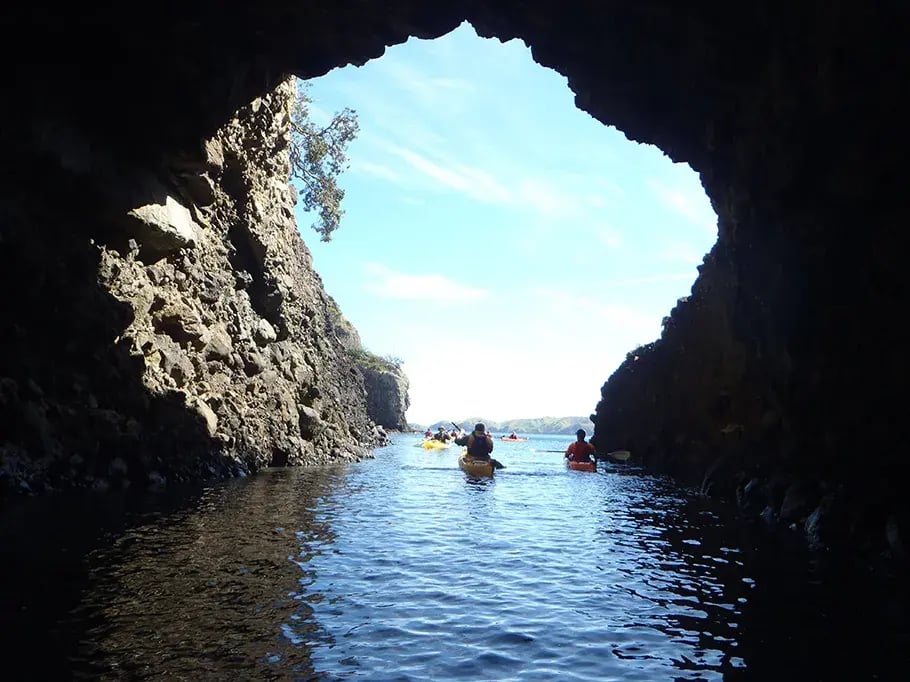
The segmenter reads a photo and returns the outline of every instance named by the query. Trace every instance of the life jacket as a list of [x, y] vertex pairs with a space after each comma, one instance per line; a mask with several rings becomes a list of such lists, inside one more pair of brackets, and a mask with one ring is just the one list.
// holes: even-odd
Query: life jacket
[[568, 449], [571, 461], [579, 462], [590, 461], [589, 455], [593, 455], [596, 451], [596, 447], [585, 441], [576, 441], [569, 446]]
[[487, 458], [493, 449], [491, 440], [487, 437], [479, 438], [472, 433], [468, 438], [467, 449], [468, 454], [472, 457]]

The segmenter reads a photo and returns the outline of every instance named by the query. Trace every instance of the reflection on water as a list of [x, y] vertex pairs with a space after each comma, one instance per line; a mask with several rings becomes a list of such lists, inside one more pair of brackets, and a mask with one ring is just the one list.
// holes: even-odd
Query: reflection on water
[[329, 471], [310, 471], [295, 477], [285, 470], [267, 473], [253, 485], [207, 489], [193, 510], [164, 518], [151, 516], [105, 550], [96, 552], [90, 561], [98, 567], [90, 573], [93, 589], [72, 616], [77, 621], [99, 620], [101, 624], [86, 633], [90, 646], [79, 653], [86, 664], [98, 659], [117, 662], [117, 670], [135, 676], [162, 673], [191, 676], [252, 673], [268, 661], [302, 673], [311, 670], [308, 653], [276, 629], [276, 624], [301, 619], [308, 622], [300, 628], [315, 629], [308, 606], [295, 594], [314, 552], [299, 552], [300, 543], [331, 543], [332, 530], [318, 515], [319, 497], [332, 482]]
[[[320, 500], [344, 475], [344, 469], [272, 470], [250, 480], [213, 487], [178, 498], [151, 497], [130, 508], [121, 498], [77, 497], [68, 500], [80, 506], [75, 517], [53, 499], [31, 501], [31, 506], [42, 507], [49, 503], [54, 510], [38, 509], [28, 526], [19, 526], [42, 551], [35, 557], [15, 546], [12, 524], [5, 524], [4, 556], [20, 566], [15, 578], [30, 594], [20, 597], [4, 588], [3, 603], [23, 626], [13, 656], [13, 669], [20, 678], [63, 679], [71, 676], [144, 678], [163, 677], [223, 679], [254, 675], [275, 665], [304, 676], [312, 672], [308, 649], [282, 631], [283, 623], [294, 623], [298, 631], [316, 630], [309, 604], [296, 593], [306, 582], [313, 550], [301, 551], [301, 546], [329, 545], [333, 532], [319, 512]], [[35, 568], [46, 574], [39, 584], [30, 581]], [[74, 599], [70, 589], [82, 587], [81, 599]]]
[[761, 540], [714, 508], [692, 500], [669, 483], [622, 467], [594, 474], [566, 470], [559, 456], [536, 451], [558, 447], [559, 439], [540, 437], [525, 443], [497, 445], [497, 457], [508, 466], [493, 479], [471, 479], [456, 468], [456, 454], [413, 448], [414, 439], [400, 436], [400, 442], [377, 453], [377, 459], [345, 468], [272, 470], [248, 480], [163, 497], [92, 496], [35, 500], [3, 514], [0, 559], [9, 570], [0, 590], [0, 606], [9, 635], [2, 641], [10, 679], [424, 679], [621, 679], [625, 680], [754, 679], [888, 679], [908, 661], [904, 604], [853, 583], [833, 583], [821, 567], [793, 550], [754, 549]]

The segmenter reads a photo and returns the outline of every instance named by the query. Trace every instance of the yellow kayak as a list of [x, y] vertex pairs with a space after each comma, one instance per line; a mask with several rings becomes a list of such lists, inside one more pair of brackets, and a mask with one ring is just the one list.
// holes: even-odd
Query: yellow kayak
[[467, 473], [476, 476], [483, 476], [492, 477], [494, 473], [494, 466], [491, 460], [487, 460], [473, 459], [464, 452], [460, 456], [458, 462], [461, 469]]
[[432, 439], [428, 439], [423, 442], [423, 446], [428, 450], [433, 450], [446, 449], [451, 447], [451, 443], [445, 442], [440, 441]]

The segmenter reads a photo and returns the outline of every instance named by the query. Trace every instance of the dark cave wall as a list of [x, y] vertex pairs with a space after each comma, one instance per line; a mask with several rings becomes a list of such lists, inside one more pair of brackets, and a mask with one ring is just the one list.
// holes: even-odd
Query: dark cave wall
[[[688, 301], [675, 309], [661, 340], [609, 379], [597, 410], [595, 438], [606, 447], [629, 447], [647, 457], [648, 464], [700, 482], [709, 468], [714, 489], [732, 491], [754, 473], [772, 503], [802, 478], [828, 481], [812, 502], [846, 485], [860, 499], [880, 499], [882, 519], [904, 512], [896, 483], [904, 465], [898, 438], [906, 363], [898, 314], [908, 297], [899, 266], [907, 108], [899, 92], [908, 75], [908, 8], [901, 3], [703, 3], [688, 7], [669, 0], [649, 2], [417, 2], [160, 3], [146, 8], [140, 21], [127, 16], [136, 9], [122, 4], [50, 11], [41, 3], [12, 3], [3, 21], [5, 62], [14, 68], [0, 88], [18, 106], [5, 108], [0, 134], [9, 158], [66, 167], [60, 142], [142, 168], [167, 169], [221, 126], [238, 107], [273, 89], [289, 71], [310, 78], [344, 63], [361, 63], [409, 36], [436, 37], [468, 18], [484, 36], [525, 39], [537, 61], [566, 75], [579, 107], [638, 141], [656, 144], [677, 161], [688, 161], [698, 172], [719, 216], [719, 238]], [[91, 223], [95, 208], [80, 208], [83, 223]], [[861, 450], [865, 466], [849, 466]]]
[[370, 419], [363, 377], [327, 323], [330, 304], [294, 221], [295, 192], [289, 185], [288, 124], [295, 83], [287, 81], [238, 110], [218, 131], [164, 174], [68, 147], [61, 137], [53, 141], [66, 170], [46, 159], [2, 169], [3, 185], [8, 193], [0, 207], [0, 267], [6, 291], [3, 319], [9, 332], [0, 337], [0, 495], [78, 487], [156, 487], [168, 482], [242, 475], [270, 465], [331, 463], [362, 458], [388, 438]]

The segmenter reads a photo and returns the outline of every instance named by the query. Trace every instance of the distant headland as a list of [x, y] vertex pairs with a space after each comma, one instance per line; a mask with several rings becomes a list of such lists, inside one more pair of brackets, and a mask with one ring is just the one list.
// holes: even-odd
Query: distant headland
[[[573, 434], [579, 429], [584, 429], [589, 433], [594, 432], [590, 417], [574, 416], [565, 417], [546, 417], [514, 419], [505, 421], [497, 421], [479, 417], [470, 417], [454, 422], [467, 431], [471, 430], [478, 421], [484, 423], [488, 431], [495, 433], [509, 433], [514, 432], [520, 435], [533, 434]], [[439, 421], [426, 425], [412, 423], [408, 426], [414, 431], [423, 432], [428, 428], [435, 432], [440, 425], [447, 429], [451, 429], [454, 424], [450, 421]]]

